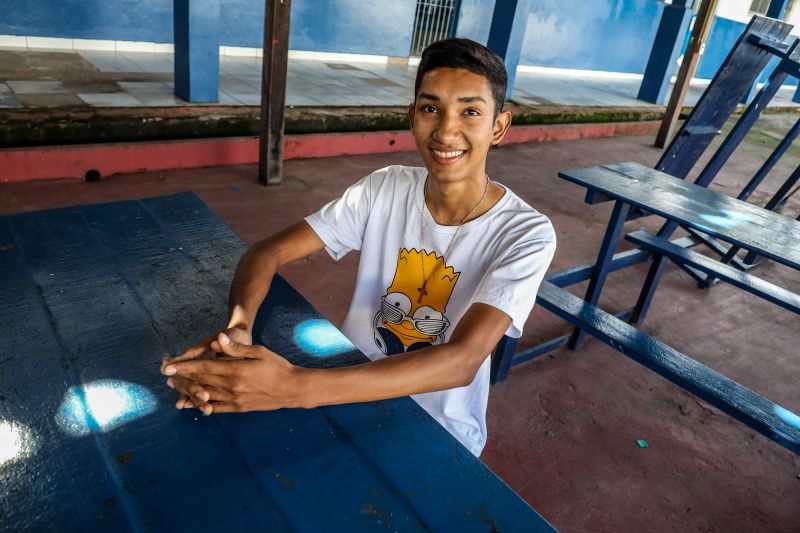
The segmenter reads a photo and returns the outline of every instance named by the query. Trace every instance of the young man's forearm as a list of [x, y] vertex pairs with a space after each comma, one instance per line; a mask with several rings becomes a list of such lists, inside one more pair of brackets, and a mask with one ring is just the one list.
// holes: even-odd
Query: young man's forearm
[[477, 371], [489, 352], [480, 353], [464, 345], [455, 343], [445, 343], [351, 367], [331, 369], [300, 369], [301, 393], [298, 406], [309, 408], [320, 406], [380, 400], [465, 386], [472, 382]]
[[269, 238], [256, 243], [242, 256], [233, 279], [229, 295], [229, 320], [228, 327], [240, 327], [250, 332], [257, 312], [267, 293], [271, 282], [278, 268], [292, 261], [309, 255], [324, 248], [324, 243], [307, 222], [301, 221]]
[[228, 327], [240, 327], [251, 333], [253, 322], [259, 307], [266, 296], [271, 282], [280, 264], [280, 258], [271, 240], [259, 242], [251, 248], [242, 256], [233, 279], [229, 294], [229, 306]]
[[462, 317], [448, 342], [414, 351], [398, 354], [361, 365], [335, 369], [297, 369], [299, 395], [297, 406], [310, 407], [385, 399], [470, 385], [487, 354], [491, 353], [511, 323], [511, 318], [501, 310], [486, 304], [477, 303], [472, 305]]

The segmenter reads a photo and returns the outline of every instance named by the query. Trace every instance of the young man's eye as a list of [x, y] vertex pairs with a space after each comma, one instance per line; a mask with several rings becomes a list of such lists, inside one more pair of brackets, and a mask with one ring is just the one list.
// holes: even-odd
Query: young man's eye
[[436, 108], [434, 106], [430, 105], [425, 105], [422, 107], [422, 111], [427, 113], [431, 113], [436, 112]]
[[480, 112], [476, 109], [469, 109], [465, 111], [466, 114], [470, 116], [480, 116]]

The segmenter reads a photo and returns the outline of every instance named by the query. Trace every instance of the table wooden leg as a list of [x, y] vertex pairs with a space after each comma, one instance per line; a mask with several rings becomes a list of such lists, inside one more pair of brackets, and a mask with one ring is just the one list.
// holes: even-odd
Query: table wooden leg
[[[633, 310], [629, 322], [632, 324], [639, 324], [643, 322], [651, 304], [654, 294], [667, 263], [665, 257], [660, 255], [654, 255], [653, 262], [648, 272], [647, 276], [636, 305]], [[663, 225], [657, 234], [658, 238], [669, 239], [672, 234], [680, 225], [672, 220], [667, 220]]]
[[653, 297], [659, 281], [667, 264], [666, 258], [661, 255], [654, 255], [650, 268], [636, 304], [632, 312], [629, 322], [632, 324], [637, 325], [643, 322], [649, 309]]
[[[618, 200], [615, 204], [602, 242], [597, 261], [594, 267], [587, 291], [584, 300], [594, 306], [598, 303], [606, 277], [611, 270], [611, 265], [616, 247], [631, 205]], [[569, 346], [574, 349], [582, 347], [585, 337], [585, 332], [579, 328], [575, 328], [569, 342]]]

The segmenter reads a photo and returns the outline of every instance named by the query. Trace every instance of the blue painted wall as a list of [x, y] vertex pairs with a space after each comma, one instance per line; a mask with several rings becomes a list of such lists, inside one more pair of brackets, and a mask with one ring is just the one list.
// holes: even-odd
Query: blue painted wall
[[[0, 34], [41, 36], [71, 38], [123, 40], [168, 43], [173, 42], [173, 0], [117, 0], [110, 2], [95, 0], [3, 0], [0, 18]], [[361, 0], [294, 0], [292, 8], [290, 48], [300, 50], [404, 56], [409, 54], [416, 0], [394, 0], [390, 2], [373, 2]], [[262, 46], [264, 0], [221, 0], [221, 21], [220, 36], [222, 45], [256, 47]]]
[[495, 4], [495, 0], [461, 0], [456, 28], [456, 36], [471, 39], [485, 45], [488, 39]]
[[520, 64], [549, 67], [640, 73], [644, 71], [659, 23], [664, 4], [657, 0], [536, 0], [529, 15]]
[[[263, 40], [263, 26], [265, 2], [261, 0], [221, 0], [220, 21], [220, 44], [226, 46], [261, 47]], [[292, 7], [292, 19], [297, 10], [297, 5], [302, 4], [302, 0], [295, 0]], [[290, 27], [290, 40], [291, 38], [291, 30], [296, 20], [292, 20], [292, 25]], [[173, 0], [167, 0], [170, 4]]]
[[714, 76], [730, 50], [746, 27], [746, 24], [728, 19], [717, 17], [714, 21], [706, 41], [706, 48], [696, 68], [695, 77], [711, 79]]
[[411, 48], [411, 40], [416, 4], [416, 0], [369, 1], [365, 0], [305, 0], [293, 2], [290, 48], [298, 50], [326, 51], [397, 56], [408, 56]]
[[0, 34], [93, 39], [126, 40], [168, 43], [173, 41], [173, 0], [119, 0], [107, 2], [96, 0], [2, 0], [0, 11]]

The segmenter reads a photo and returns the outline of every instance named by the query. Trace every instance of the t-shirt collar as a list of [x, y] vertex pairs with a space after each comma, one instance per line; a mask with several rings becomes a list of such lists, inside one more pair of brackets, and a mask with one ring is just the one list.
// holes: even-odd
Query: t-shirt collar
[[[447, 226], [438, 224], [433, 218], [424, 201], [424, 187], [425, 183], [428, 178], [428, 173], [425, 169], [421, 174], [417, 184], [415, 197], [417, 201], [417, 206], [422, 209], [423, 216], [428, 226], [437, 232], [447, 234], [453, 234], [457, 230], [458, 226]], [[492, 180], [504, 189], [503, 196], [487, 211], [480, 216], [461, 225], [461, 233], [466, 233], [477, 227], [481, 226], [483, 222], [492, 216], [495, 212], [499, 211], [508, 200], [510, 195], [508, 189], [499, 182]]]

